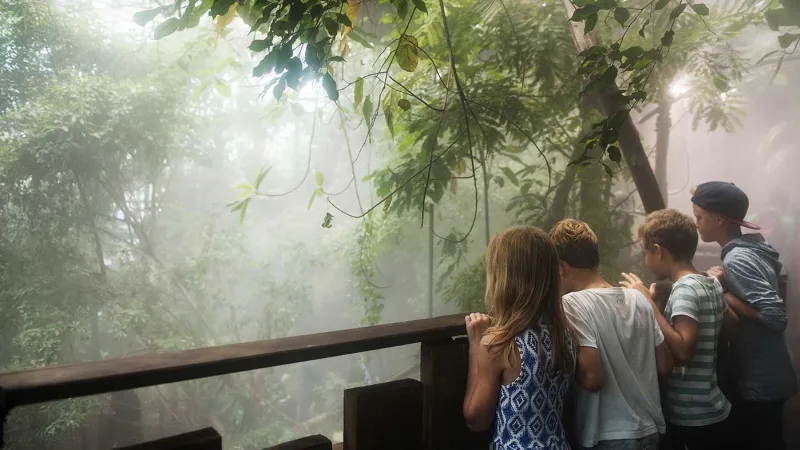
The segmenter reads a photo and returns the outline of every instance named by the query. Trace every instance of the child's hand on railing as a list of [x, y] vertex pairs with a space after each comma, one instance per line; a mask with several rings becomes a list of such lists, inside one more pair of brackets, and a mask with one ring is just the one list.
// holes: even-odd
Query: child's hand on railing
[[465, 317], [468, 338], [471, 344], [480, 342], [487, 329], [491, 326], [491, 317], [485, 314], [479, 313], [473, 313]]

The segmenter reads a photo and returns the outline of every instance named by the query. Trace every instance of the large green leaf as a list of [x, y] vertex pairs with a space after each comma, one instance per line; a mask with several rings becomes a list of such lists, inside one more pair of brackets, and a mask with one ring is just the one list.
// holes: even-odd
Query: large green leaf
[[154, 39], [158, 40], [170, 35], [177, 31], [180, 25], [180, 18], [172, 17], [156, 26], [154, 33]]
[[359, 77], [354, 84], [354, 104], [357, 108], [360, 105], [363, 99], [363, 94], [364, 82], [363, 78]]
[[339, 97], [339, 93], [337, 89], [336, 83], [330, 73], [326, 73], [322, 79], [322, 85], [328, 96], [332, 101], [337, 101]]
[[164, 11], [164, 7], [160, 7], [149, 10], [143, 11], [138, 12], [133, 15], [133, 20], [136, 24], [140, 26], [144, 26], [153, 20], [160, 14]]
[[400, 38], [396, 54], [396, 58], [399, 66], [404, 70], [408, 72], [414, 72], [418, 65], [419, 60], [418, 51], [418, 43], [415, 37], [408, 35], [404, 35]]

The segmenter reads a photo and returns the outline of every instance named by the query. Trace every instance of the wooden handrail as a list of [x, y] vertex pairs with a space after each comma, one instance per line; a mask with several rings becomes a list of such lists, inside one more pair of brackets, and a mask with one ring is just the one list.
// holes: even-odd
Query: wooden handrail
[[322, 333], [165, 353], [146, 354], [123, 358], [55, 366], [12, 372], [0, 373], [0, 428], [9, 410], [17, 406], [132, 389], [222, 375], [338, 356], [460, 336], [466, 333], [463, 314]]

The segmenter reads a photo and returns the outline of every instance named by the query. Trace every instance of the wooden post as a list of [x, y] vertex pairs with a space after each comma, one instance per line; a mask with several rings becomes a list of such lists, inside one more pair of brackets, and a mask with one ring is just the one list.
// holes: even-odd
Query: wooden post
[[423, 421], [423, 432], [427, 450], [447, 450], [451, 449], [468, 450], [487, 450], [491, 441], [492, 430], [479, 434], [471, 432], [466, 426], [463, 416], [463, 401], [466, 389], [468, 369], [468, 344], [466, 338], [459, 338], [422, 343], [421, 358], [421, 380], [424, 386]]
[[311, 436], [285, 443], [266, 449], [265, 450], [332, 450], [332, 444], [330, 440], [324, 436], [320, 435]]
[[421, 382], [410, 379], [405, 379], [369, 386], [344, 390], [344, 450], [410, 450], [423, 448], [422, 433], [422, 406], [423, 388]]
[[157, 440], [121, 448], [121, 450], [222, 450], [222, 438], [213, 428], [209, 427], [200, 430], [173, 436]]

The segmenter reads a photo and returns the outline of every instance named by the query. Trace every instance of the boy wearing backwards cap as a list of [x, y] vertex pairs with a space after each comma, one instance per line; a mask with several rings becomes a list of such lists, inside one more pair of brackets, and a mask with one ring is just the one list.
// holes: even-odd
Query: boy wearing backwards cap
[[692, 201], [699, 235], [704, 242], [717, 242], [722, 248], [723, 269], [711, 270], [727, 283], [726, 303], [740, 316], [737, 331], [730, 345], [736, 374], [739, 401], [734, 403], [733, 415], [742, 433], [741, 448], [756, 449], [784, 449], [783, 434], [783, 407], [785, 402], [797, 392], [796, 378], [783, 334], [787, 326], [786, 307], [778, 292], [781, 265], [777, 251], [767, 243], [761, 234], [742, 234], [741, 227], [759, 230], [757, 225], [744, 221], [750, 203], [745, 193], [731, 182], [708, 182], [698, 185], [693, 193]]

